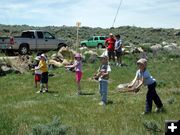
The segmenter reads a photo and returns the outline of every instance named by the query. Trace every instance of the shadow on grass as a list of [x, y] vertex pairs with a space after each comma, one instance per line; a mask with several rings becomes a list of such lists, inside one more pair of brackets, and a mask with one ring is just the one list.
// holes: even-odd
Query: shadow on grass
[[81, 92], [81, 94], [79, 95], [86, 96], [91, 95], [95, 95], [95, 93], [91, 92]]
[[107, 104], [105, 105], [109, 105], [113, 104], [113, 101], [112, 100], [108, 100]]
[[57, 94], [59, 92], [57, 91], [51, 91], [53, 90], [47, 92], [45, 93], [52, 94]]

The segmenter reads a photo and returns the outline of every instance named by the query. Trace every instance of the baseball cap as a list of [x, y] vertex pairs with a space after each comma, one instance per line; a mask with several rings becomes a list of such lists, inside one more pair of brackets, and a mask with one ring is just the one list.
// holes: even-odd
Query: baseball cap
[[146, 65], [147, 61], [146, 59], [142, 58], [138, 60], [137, 63], [137, 64], [141, 64]]

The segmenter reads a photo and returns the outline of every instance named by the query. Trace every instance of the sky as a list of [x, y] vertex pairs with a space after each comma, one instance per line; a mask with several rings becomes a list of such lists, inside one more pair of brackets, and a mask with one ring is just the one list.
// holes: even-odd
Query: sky
[[[109, 28], [113, 26], [113, 22], [121, 0], [0, 0], [0, 24], [13, 25], [25, 25], [23, 24], [34, 26], [76, 26], [76, 22], [81, 22], [81, 26]], [[122, 0], [122, 2], [115, 22], [113, 27], [128, 26], [133, 26], [147, 28], [151, 27], [158, 28], [173, 28], [180, 29], [180, 0]]]

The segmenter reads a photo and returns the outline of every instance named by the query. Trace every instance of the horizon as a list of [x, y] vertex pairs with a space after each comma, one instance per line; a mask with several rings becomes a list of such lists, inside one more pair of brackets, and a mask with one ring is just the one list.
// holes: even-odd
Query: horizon
[[[32, 0], [28, 1], [18, 0], [0, 0], [0, 24], [9, 25], [25, 25], [37, 27], [41, 27], [54, 26], [59, 27], [64, 26], [71, 27], [76, 26], [76, 22], [81, 22], [82, 27], [101, 28], [111, 28], [119, 5], [121, 1], [122, 1], [114, 26], [114, 28], [126, 26], [132, 26], [143, 28], [162, 28], [169, 29], [173, 28], [176, 29], [180, 29], [180, 20], [179, 16], [180, 12], [180, 1], [176, 0], [156, 0], [152, 1], [142, 0], [138, 0], [135, 2], [132, 0], [110, 0], [104, 0], [103, 3], [96, 0], [87, 1], [83, 0], [50, 0]], [[96, 8], [93, 6], [96, 5]]]

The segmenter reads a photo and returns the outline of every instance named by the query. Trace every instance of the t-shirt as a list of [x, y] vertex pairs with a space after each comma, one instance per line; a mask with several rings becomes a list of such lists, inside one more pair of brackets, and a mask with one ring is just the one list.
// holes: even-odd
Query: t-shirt
[[108, 48], [107, 46], [108, 51], [114, 51], [115, 39], [113, 38], [107, 38], [105, 42], [106, 43], [108, 44]]
[[78, 72], [82, 72], [82, 63], [83, 62], [79, 61], [76, 60], [74, 64], [77, 65], [75, 67], [75, 71]]
[[118, 40], [116, 40], [115, 44], [115, 48], [119, 48], [115, 51], [119, 52], [122, 52], [122, 47], [121, 49], [122, 44], [122, 40], [120, 39]]
[[[101, 72], [106, 72], [104, 73], [111, 72], [111, 69], [109, 65], [107, 64], [103, 65], [100, 66], [98, 71]], [[104, 77], [100, 76], [99, 79], [99, 81], [107, 81], [109, 77], [108, 76]]]
[[136, 74], [137, 78], [142, 78], [143, 76], [144, 80], [144, 84], [143, 82], [144, 85], [149, 85], [153, 84], [156, 80], [152, 77], [148, 71], [146, 70], [143, 72], [142, 72], [139, 70], [137, 70]]
[[39, 67], [42, 73], [47, 72], [48, 72], [48, 69], [46, 61], [40, 60], [38, 67]]
[[42, 74], [40, 69], [38, 69], [38, 66], [35, 66], [35, 74], [37, 75], [41, 75]]

